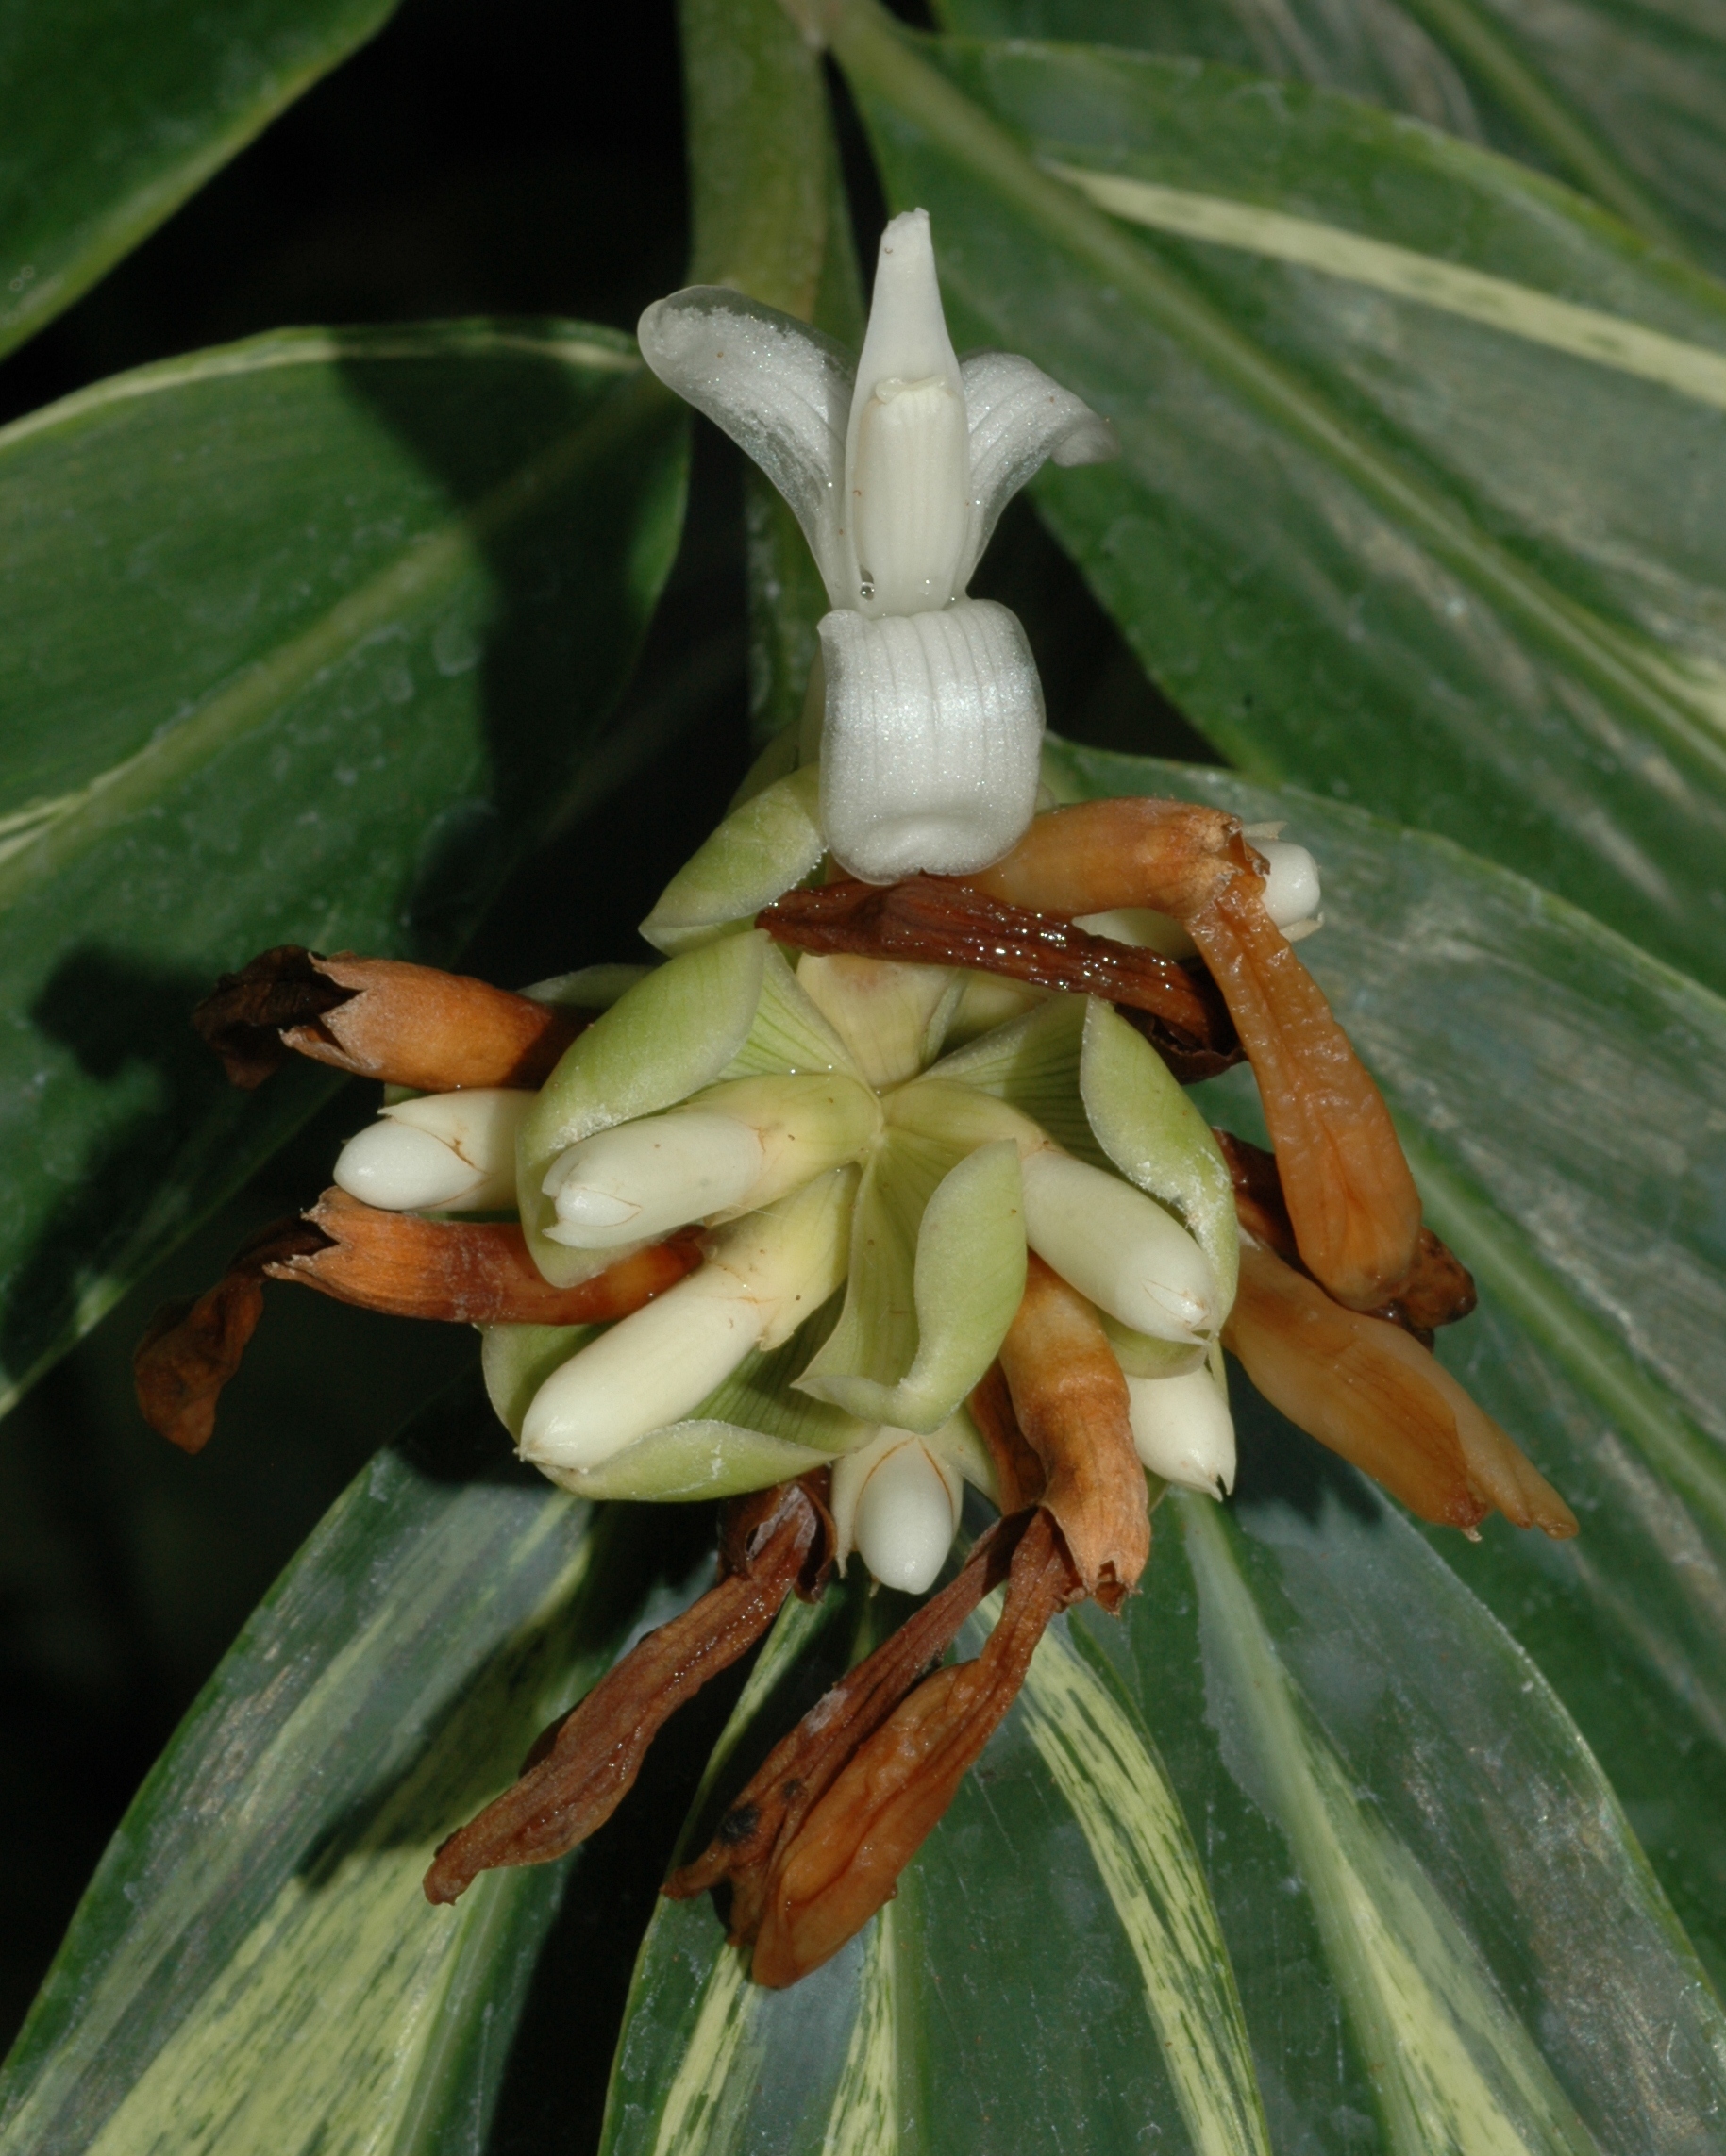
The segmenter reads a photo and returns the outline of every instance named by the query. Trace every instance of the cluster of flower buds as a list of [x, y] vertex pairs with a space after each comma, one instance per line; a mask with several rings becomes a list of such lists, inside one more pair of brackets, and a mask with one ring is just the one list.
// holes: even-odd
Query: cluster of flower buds
[[[195, 1449], [275, 1277], [390, 1311], [478, 1324], [489, 1395], [525, 1460], [590, 1498], [726, 1499], [718, 1584], [632, 1651], [561, 1725], [522, 1779], [440, 1850], [427, 1893], [450, 1900], [484, 1868], [553, 1857], [595, 1830], [628, 1789], [653, 1732], [693, 1687], [748, 1649], [793, 1592], [812, 1596], [855, 1555], [880, 1582], [922, 1595], [948, 1569], [970, 1485], [996, 1513], [947, 1583], [787, 1736], [669, 1892], [730, 1882], [730, 1924], [762, 1982], [787, 1983], [831, 1954], [880, 1904], [1012, 1700], [1044, 1626], [1078, 1598], [1116, 1609], [1148, 1561], [1151, 1507], [1168, 1483], [1221, 1498], [1235, 1478], [1224, 1346], [1274, 1404], [1427, 1517], [1472, 1530], [1489, 1511], [1565, 1535], [1576, 1523], [1536, 1471], [1432, 1357], [1432, 1330], [1472, 1307], [1468, 1276], [1429, 1230], [1384, 1103], [1292, 945], [1321, 921], [1318, 872], [1306, 851], [1215, 810], [1147, 798], [1035, 810], [1042, 701], [1018, 624], [964, 589], [1002, 503], [1047, 454], [1073, 462], [1108, 453], [1104, 424], [1021, 359], [954, 358], [942, 317], [924, 214], [889, 226], [862, 360], [729, 291], [679, 292], [643, 318], [648, 361], [755, 454], [796, 509], [829, 585], [819, 730], [770, 756], [642, 927], [661, 963], [578, 974], [516, 995], [410, 966], [276, 950], [219, 985], [198, 1022], [244, 1083], [294, 1049], [401, 1090], [344, 1148], [319, 1205], [251, 1244], [209, 1295], [161, 1313], [138, 1356], [140, 1396], [156, 1426]], [[1272, 1152], [1207, 1128], [1182, 1084], [1246, 1058], [1257, 1078]], [[976, 1662], [930, 1670], [995, 1585], [1005, 1610]]]

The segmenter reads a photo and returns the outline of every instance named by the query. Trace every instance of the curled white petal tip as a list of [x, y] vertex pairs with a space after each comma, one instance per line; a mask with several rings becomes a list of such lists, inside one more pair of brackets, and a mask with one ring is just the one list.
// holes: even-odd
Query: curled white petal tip
[[1215, 1497], [1232, 1492], [1236, 1466], [1235, 1436], [1229, 1408], [1215, 1379], [1203, 1368], [1173, 1377], [1127, 1379], [1132, 1434], [1141, 1463], [1169, 1482]]
[[1293, 941], [1320, 926], [1322, 895], [1319, 871], [1314, 857], [1306, 848], [1296, 844], [1269, 839], [1255, 842], [1260, 854], [1266, 860], [1268, 872], [1263, 895], [1264, 904], [1273, 922]]
[[939, 612], [868, 620], [848, 610], [829, 614], [820, 626], [828, 694], [821, 762], [821, 814], [828, 844], [842, 866], [866, 880], [884, 883], [919, 872], [959, 876], [988, 866], [1017, 842], [1035, 812], [1044, 717], [1041, 687], [1021, 626], [1007, 609], [987, 601], [963, 601]]
[[867, 1446], [836, 1462], [831, 1500], [845, 1555], [854, 1548], [877, 1581], [905, 1593], [919, 1594], [933, 1584], [950, 1549], [958, 1527], [963, 1493], [961, 1478], [949, 1464], [937, 1459], [922, 1440], [910, 1433], [887, 1428]]
[[388, 1211], [439, 1210], [457, 1207], [486, 1180], [482, 1173], [436, 1135], [408, 1124], [381, 1119], [347, 1141], [336, 1162], [333, 1179], [341, 1189], [368, 1204]]
[[762, 1173], [764, 1150], [757, 1130], [733, 1117], [693, 1110], [618, 1125], [577, 1145], [556, 1162], [544, 1178], [544, 1191], [553, 1200], [558, 1219], [546, 1232], [555, 1240], [578, 1248], [600, 1248], [648, 1239], [738, 1205]]
[[1022, 1161], [1027, 1241], [1033, 1250], [1082, 1295], [1125, 1326], [1154, 1338], [1189, 1344], [1214, 1333], [1220, 1319], [1215, 1276], [1200, 1246], [1168, 1213], [1133, 1185], [1048, 1146]]

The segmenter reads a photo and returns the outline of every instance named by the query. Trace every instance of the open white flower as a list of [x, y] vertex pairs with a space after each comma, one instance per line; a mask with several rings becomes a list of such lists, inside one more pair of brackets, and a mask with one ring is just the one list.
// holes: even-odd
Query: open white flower
[[966, 598], [966, 587], [1004, 506], [1047, 459], [1069, 466], [1111, 458], [1116, 447], [1108, 424], [1023, 357], [988, 351], [956, 358], [942, 309], [926, 210], [894, 218], [882, 239], [869, 325], [860, 359], [799, 322], [724, 287], [692, 287], [648, 308], [638, 326], [642, 353], [659, 377], [724, 428], [757, 462], [793, 508], [819, 566], [833, 610], [819, 625], [826, 678], [820, 807], [828, 846], [851, 874], [883, 883], [918, 871], [966, 874], [997, 860], [1021, 835], [1034, 811], [1044, 704], [1022, 627], [1005, 607]]

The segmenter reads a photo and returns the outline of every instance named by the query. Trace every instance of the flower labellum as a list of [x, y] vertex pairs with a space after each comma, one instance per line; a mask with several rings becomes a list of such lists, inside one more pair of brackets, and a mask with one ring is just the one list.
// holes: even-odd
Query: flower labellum
[[1005, 853], [1031, 822], [1044, 722], [1042, 692], [1021, 627], [1005, 608], [965, 597], [968, 582], [1003, 507], [1047, 458], [1064, 466], [1101, 460], [1116, 453], [1109, 426], [1025, 359], [993, 352], [956, 358], [942, 311], [928, 212], [917, 209], [892, 219], [882, 237], [869, 323], [859, 360], [799, 323], [722, 288], [690, 288], [648, 308], [637, 330], [645, 359], [659, 376], [732, 435], [786, 496], [813, 548], [833, 610], [821, 623], [826, 704], [821, 744], [820, 813], [832, 858], [862, 880], [884, 884], [920, 871], [953, 876], [983, 868]]

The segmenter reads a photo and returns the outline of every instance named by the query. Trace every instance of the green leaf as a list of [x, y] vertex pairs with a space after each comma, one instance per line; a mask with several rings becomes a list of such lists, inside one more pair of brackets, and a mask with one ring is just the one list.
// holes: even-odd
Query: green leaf
[[[604, 2156], [669, 2156], [698, 2131], [703, 2153], [843, 2149], [876, 2156], [1000, 2146], [1007, 2122], [1014, 2148], [1127, 2147], [1159, 2125], [1173, 2148], [1257, 2156], [1268, 2148], [1237, 1999], [1191, 1838], [1144, 1726], [1118, 1691], [1056, 1632], [1039, 1651], [1020, 1706], [889, 1909], [834, 1960], [785, 1994], [755, 1990], [706, 1903], [661, 1905], [636, 1971], [608, 2109]], [[724, 1748], [750, 1760], [787, 1714], [809, 1703], [811, 1666], [836, 1675], [856, 1621], [837, 1592], [832, 1612], [788, 1613], [740, 1704]]]
[[277, 2154], [286, 2147], [428, 2148], [479, 2145], [540, 1941], [580, 1859], [484, 1877], [450, 1910], [427, 1904], [419, 1880], [438, 1843], [511, 1778], [529, 1741], [599, 1676], [632, 1631], [686, 1598], [654, 1588], [653, 1515], [594, 1510], [508, 1466], [506, 1444], [476, 1385], [463, 1385], [357, 1479], [260, 1606], [133, 1803], [92, 1883], [0, 2083], [0, 2148]]
[[[1659, 256], [1588, 205], [1514, 165], [1344, 99], [1148, 57], [1037, 45], [913, 44], [849, 0], [834, 39], [863, 101], [894, 204], [930, 209], [955, 328], [969, 340], [1023, 350], [1114, 420], [1123, 446], [1119, 464], [1040, 480], [1040, 504], [1154, 677], [1225, 752], [1256, 778], [1297, 781], [1487, 852], [1721, 987], [1726, 846], [1725, 644], [1718, 608], [1726, 529], [1708, 486], [1726, 422], [1726, 292]], [[1133, 220], [1106, 217], [1049, 159]]]
[[1382, 0], [1334, 8], [1318, 0], [1295, 0], [1272, 12], [1240, 0], [1219, 7], [1195, 0], [940, 0], [938, 13], [950, 28], [991, 37], [1048, 37], [1198, 57], [1349, 92], [1545, 168], [1585, 192], [1655, 242], [1694, 253], [1717, 270], [1726, 266], [1726, 38], [1703, 14], [1666, 13], [1594, 0], [1554, 10], [1518, 7], [1509, 0]]
[[472, 325], [350, 332], [292, 331], [116, 377], [0, 433], [0, 994], [14, 1016], [0, 1046], [0, 1131], [14, 1172], [0, 1240], [0, 1363], [8, 1398], [281, 1139], [327, 1089], [322, 1075], [283, 1072], [251, 1100], [231, 1093], [186, 1021], [216, 975], [281, 942], [449, 958], [505, 869], [567, 798], [628, 666], [677, 543], [683, 490], [683, 421], [615, 333], [573, 325]]
[[86, 0], [51, 9], [11, 0], [0, 9], [0, 353], [23, 342], [78, 296], [321, 76], [374, 34], [394, 12], [394, 0]]

